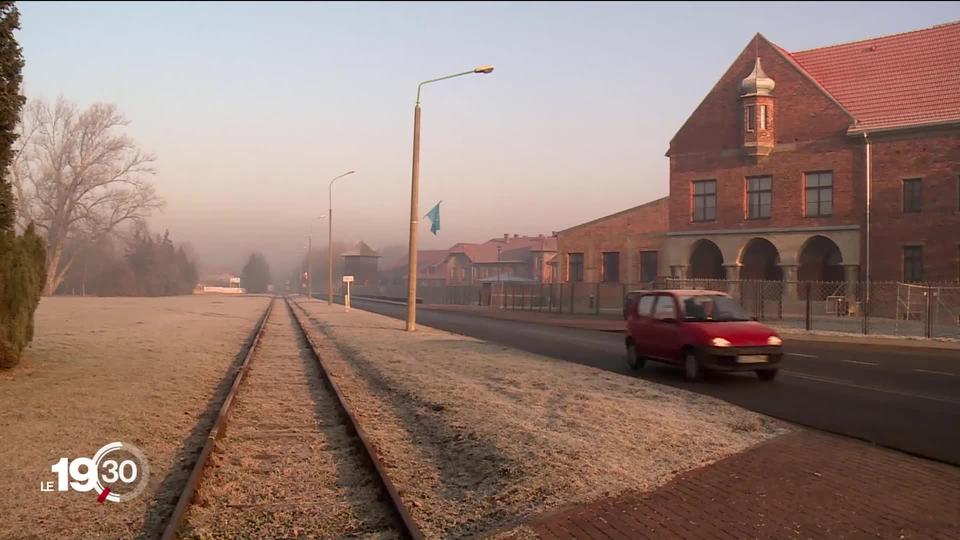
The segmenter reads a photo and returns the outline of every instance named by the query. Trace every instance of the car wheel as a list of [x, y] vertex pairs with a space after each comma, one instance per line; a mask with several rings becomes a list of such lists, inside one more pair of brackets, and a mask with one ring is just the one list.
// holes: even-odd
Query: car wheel
[[703, 379], [703, 371], [701, 363], [699, 359], [694, 351], [686, 351], [684, 355], [684, 369], [686, 378], [691, 381], [699, 381]]
[[645, 366], [645, 358], [639, 355], [633, 342], [628, 342], [626, 345], [626, 358], [628, 366], [633, 372], [641, 369]]
[[769, 369], [767, 370], [757, 370], [756, 373], [759, 379], [763, 381], [771, 381], [775, 379], [778, 373], [778, 369]]

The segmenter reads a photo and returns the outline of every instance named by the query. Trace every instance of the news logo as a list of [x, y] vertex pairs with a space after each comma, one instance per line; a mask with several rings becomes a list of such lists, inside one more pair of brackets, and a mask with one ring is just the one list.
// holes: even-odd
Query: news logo
[[142, 451], [134, 445], [120, 442], [112, 442], [100, 448], [92, 458], [81, 457], [73, 459], [63, 457], [51, 466], [51, 471], [57, 475], [56, 488], [53, 481], [41, 482], [41, 491], [50, 492], [63, 492], [70, 491], [85, 492], [96, 491], [99, 504], [105, 501], [122, 502], [130, 500], [141, 494], [149, 481], [149, 465]]

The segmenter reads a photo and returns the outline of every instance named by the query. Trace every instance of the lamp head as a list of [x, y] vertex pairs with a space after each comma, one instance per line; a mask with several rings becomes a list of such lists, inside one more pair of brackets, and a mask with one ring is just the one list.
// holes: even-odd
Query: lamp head
[[474, 69], [474, 73], [488, 74], [494, 71], [494, 66], [490, 65], [484, 65], [486, 66], [481, 66]]

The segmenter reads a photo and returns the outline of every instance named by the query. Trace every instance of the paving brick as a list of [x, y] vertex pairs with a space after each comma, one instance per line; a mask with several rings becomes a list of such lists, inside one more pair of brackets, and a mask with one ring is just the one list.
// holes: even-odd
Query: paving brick
[[595, 502], [529, 523], [542, 538], [553, 538], [560, 522], [576, 538], [748, 538], [960, 538], [960, 469], [848, 439], [801, 429], [707, 466], [681, 474], [663, 486], [648, 492], [633, 492]]

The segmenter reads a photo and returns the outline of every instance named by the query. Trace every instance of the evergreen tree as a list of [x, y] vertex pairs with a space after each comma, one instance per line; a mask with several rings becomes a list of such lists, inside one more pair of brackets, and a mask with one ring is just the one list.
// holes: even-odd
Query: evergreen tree
[[251, 254], [241, 273], [241, 286], [245, 288], [247, 292], [254, 293], [264, 293], [268, 292], [268, 287], [272, 280], [269, 268], [265, 258], [262, 254], [256, 252]]
[[12, 154], [12, 146], [16, 139], [15, 131], [24, 99], [20, 92], [23, 62], [21, 49], [14, 37], [14, 30], [19, 29], [19, 13], [13, 2], [2, 1], [0, 5], [0, 367], [12, 367], [19, 362], [23, 350], [33, 337], [33, 316], [39, 301], [46, 269], [45, 242], [36, 234], [32, 223], [28, 226], [23, 236], [17, 237], [14, 230], [15, 214], [12, 187], [8, 175]]
[[12, 147], [17, 137], [15, 131], [25, 99], [21, 94], [22, 70], [24, 63], [21, 49], [14, 36], [14, 31], [19, 29], [19, 12], [13, 1], [0, 1], [0, 232], [13, 230], [15, 216], [12, 186], [7, 174], [12, 158]]

